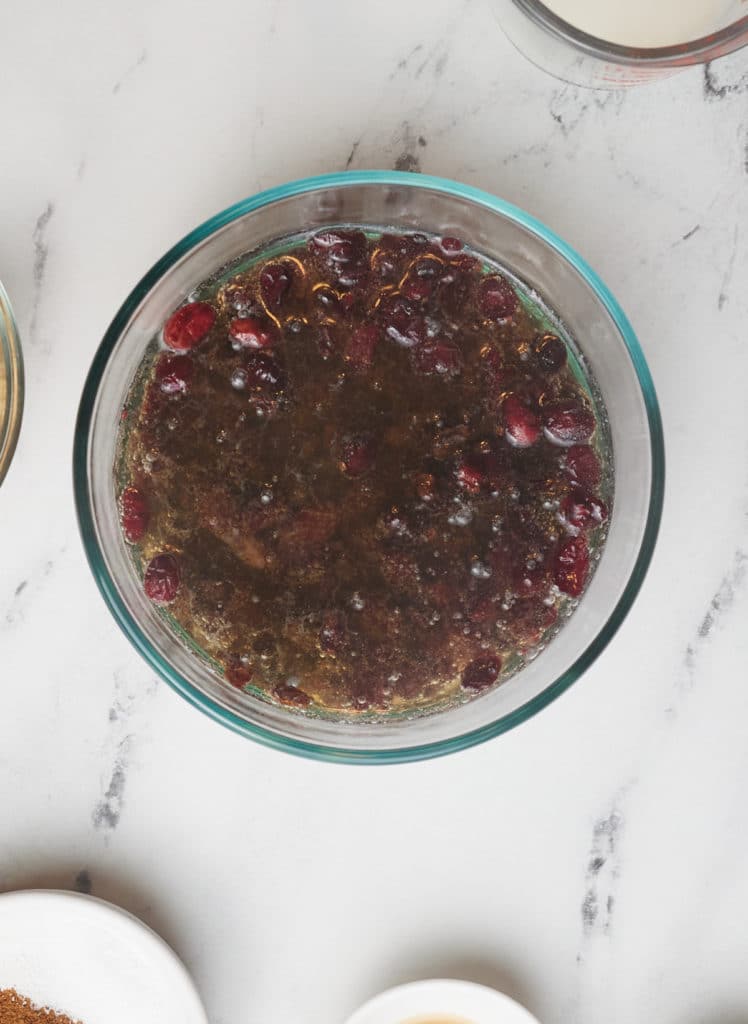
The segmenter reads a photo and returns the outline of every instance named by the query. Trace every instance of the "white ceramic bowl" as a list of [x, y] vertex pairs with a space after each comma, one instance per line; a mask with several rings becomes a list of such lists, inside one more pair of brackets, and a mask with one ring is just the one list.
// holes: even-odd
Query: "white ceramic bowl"
[[538, 1024], [537, 1020], [522, 1006], [507, 996], [487, 987], [459, 980], [433, 979], [404, 985], [389, 990], [375, 997], [360, 1008], [349, 1018], [346, 1024], [430, 1024], [522, 1024]]

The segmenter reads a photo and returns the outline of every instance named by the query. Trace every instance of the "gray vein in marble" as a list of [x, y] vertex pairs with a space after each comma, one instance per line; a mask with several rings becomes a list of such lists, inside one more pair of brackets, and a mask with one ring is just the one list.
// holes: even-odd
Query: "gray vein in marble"
[[748, 72], [744, 72], [734, 81], [721, 81], [718, 70], [713, 66], [713, 62], [704, 64], [703, 73], [704, 78], [703, 83], [704, 96], [707, 101], [722, 100], [730, 96], [736, 95], [748, 90]]
[[85, 895], [91, 895], [93, 887], [90, 873], [87, 868], [82, 868], [75, 877], [73, 885], [75, 891]]
[[[695, 638], [687, 644], [684, 656], [685, 676], [685, 686], [690, 689], [694, 684], [699, 654], [710, 639], [717, 625], [733, 606], [748, 577], [748, 553], [739, 548], [735, 553], [731, 567], [723, 578], [711, 599], [697, 628]], [[666, 709], [672, 713], [673, 707]]]
[[145, 63], [148, 57], [148, 53], [146, 49], [143, 49], [136, 60], [122, 75], [115, 83], [112, 88], [112, 94], [117, 95], [120, 91], [122, 86], [127, 79], [140, 67]]
[[[12, 598], [4, 617], [0, 622], [0, 633], [5, 628], [11, 627], [17, 622], [24, 621], [24, 610], [30, 596], [36, 593], [43, 581], [47, 579], [53, 570], [55, 563], [53, 559], [48, 559], [42, 565], [40, 569], [32, 574], [32, 576], [19, 582], [14, 589]], [[60, 554], [64, 553], [66, 547], [60, 548]]]
[[610, 931], [615, 905], [615, 887], [620, 873], [618, 848], [624, 824], [624, 820], [619, 808], [617, 798], [609, 813], [595, 822], [585, 874], [585, 890], [580, 909], [583, 935], [587, 939], [595, 933], [607, 935]]
[[427, 141], [424, 136], [416, 133], [408, 121], [404, 121], [399, 132], [394, 136], [393, 148], [400, 150], [394, 161], [394, 169], [400, 171], [406, 171], [417, 173], [421, 172], [421, 162], [418, 149], [427, 147]]
[[33, 278], [34, 292], [33, 290], [32, 310], [29, 334], [31, 342], [34, 343], [38, 311], [49, 251], [47, 236], [47, 229], [55, 209], [53, 201], [48, 201], [44, 209], [37, 219], [32, 236], [34, 249]]
[[351, 167], [361, 142], [361, 138], [357, 138], [353, 143], [349, 154], [345, 164], [345, 170], [349, 170]]
[[128, 756], [131, 743], [131, 736], [127, 736], [118, 744], [118, 752], [113, 765], [108, 785], [101, 800], [97, 803], [92, 814], [92, 821], [95, 828], [106, 832], [115, 830], [119, 824], [124, 804], [124, 794], [127, 780]]
[[701, 229], [701, 225], [697, 224], [683, 235], [682, 235], [680, 239], [675, 242], [672, 247], [674, 247], [690, 239]]
[[408, 52], [406, 56], [398, 61], [395, 68], [388, 77], [388, 80], [391, 81], [401, 73], [408, 71], [411, 60], [419, 53], [423, 50], [423, 44], [417, 44]]
[[723, 277], [718, 300], [718, 309], [722, 311], [729, 299], [729, 290], [733, 275], [738, 246], [739, 230], [737, 225], [735, 225], [733, 235], [733, 243], [731, 253], [725, 273]]
[[144, 692], [128, 685], [127, 680], [122, 673], [114, 671], [114, 696], [107, 715], [110, 726], [111, 769], [106, 785], [92, 812], [91, 818], [95, 828], [108, 834], [117, 829], [124, 809], [124, 797], [127, 783], [135, 732], [129, 730], [129, 721], [138, 701], [143, 695], [150, 696], [156, 692], [158, 681], [154, 677]]
[[625, 95], [622, 90], [591, 91], [564, 84], [553, 91], [549, 106], [549, 111], [552, 118], [558, 125], [564, 137], [568, 136], [582, 121], [587, 113], [594, 108], [603, 111], [612, 106], [619, 112], [623, 104]]

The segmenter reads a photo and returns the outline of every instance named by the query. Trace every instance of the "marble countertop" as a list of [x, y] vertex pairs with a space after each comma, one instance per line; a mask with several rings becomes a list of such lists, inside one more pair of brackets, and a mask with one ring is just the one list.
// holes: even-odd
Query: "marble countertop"
[[[66, 5], [22, 5], [3, 23], [3, 155], [0, 161], [0, 272], [15, 305], [25, 345], [28, 402], [16, 460], [0, 493], [0, 890], [39, 885], [74, 888], [114, 900], [141, 916], [173, 944], [197, 980], [213, 1024], [335, 1024], [374, 991], [424, 975], [454, 975], [495, 985], [521, 1000], [544, 1022], [732, 1024], [748, 1019], [748, 742], [748, 333], [748, 60], [744, 54], [632, 92], [597, 93], [563, 85], [528, 64], [502, 36], [486, 0], [383, 0], [379, 3], [137, 0], [120, 6], [73, 0]], [[213, 724], [157, 681], [115, 626], [89, 574], [75, 525], [70, 466], [73, 423], [84, 375], [109, 319], [146, 267], [195, 224], [243, 196], [288, 179], [331, 170], [372, 167], [422, 170], [479, 185], [531, 211], [576, 247], [611, 286], [636, 328], [659, 390], [670, 462], [660, 543], [639, 600], [612, 644], [577, 685], [534, 720], [487, 745], [440, 761], [390, 768], [349, 768], [303, 761], [264, 749]]]

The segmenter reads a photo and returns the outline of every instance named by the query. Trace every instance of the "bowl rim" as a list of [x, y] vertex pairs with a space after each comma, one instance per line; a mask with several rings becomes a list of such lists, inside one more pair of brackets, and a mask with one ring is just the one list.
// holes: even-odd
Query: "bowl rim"
[[19, 332], [8, 294], [0, 280], [0, 359], [4, 361], [7, 375], [6, 384], [6, 408], [0, 416], [0, 484], [3, 482], [11, 466], [18, 442], [23, 414], [25, 392], [24, 379], [24, 364]]
[[748, 15], [744, 15], [713, 33], [679, 43], [652, 47], [637, 47], [614, 43], [580, 29], [557, 14], [540, 0], [511, 0], [515, 7], [542, 29], [586, 55], [602, 60], [640, 69], [663, 70], [708, 63], [748, 45]]
[[[86, 556], [100, 592], [122, 631], [154, 670], [188, 702], [233, 731], [275, 749], [330, 762], [368, 764], [390, 764], [428, 759], [468, 748], [493, 738], [532, 717], [567, 690], [601, 654], [624, 620], [644, 580], [653, 553], [660, 524], [664, 493], [665, 459], [662, 423], [654, 385], [639, 342], [621, 307], [596, 272], [571, 247], [537, 219], [512, 204], [478, 188], [444, 178], [407, 172], [373, 170], [338, 172], [295, 180], [253, 195], [226, 208], [187, 234], [159, 259], [132, 290], [110, 324], [94, 356], [83, 390], [75, 426], [73, 449], [73, 482], [78, 522]], [[91, 506], [88, 472], [88, 452], [91, 426], [99, 384], [111, 354], [123, 330], [140, 303], [161, 278], [186, 253], [225, 225], [259, 208], [309, 191], [362, 184], [430, 189], [447, 193], [497, 212], [535, 234], [575, 268], [589, 284], [615, 324], [632, 361], [640, 386], [649, 425], [652, 476], [647, 517], [640, 547], [628, 581], [601, 630], [562, 675], [531, 700], [498, 719], [452, 738], [391, 749], [358, 749], [321, 744], [289, 737], [251, 722], [219, 704], [175, 670], [151, 644], [120, 597], [98, 544]]]

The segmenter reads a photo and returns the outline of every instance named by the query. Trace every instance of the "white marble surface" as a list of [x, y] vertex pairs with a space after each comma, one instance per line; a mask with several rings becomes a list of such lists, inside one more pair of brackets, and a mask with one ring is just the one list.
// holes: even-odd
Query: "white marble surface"
[[[136, 1], [120, 6], [77, 0], [55, 6], [32, 0], [3, 18], [0, 273], [16, 306], [25, 344], [28, 385], [26, 416], [15, 463], [0, 493], [0, 889], [45, 885], [91, 889], [141, 915], [175, 945], [201, 989], [213, 1024], [335, 1024], [378, 988], [417, 977], [445, 974], [496, 984], [525, 1003], [543, 1022], [734, 1024], [748, 1019], [748, 743], [748, 400], [748, 58], [745, 54], [635, 92], [598, 94], [563, 86], [526, 63], [501, 36], [486, 0], [382, 0], [374, 4], [293, 0]], [[110, 317], [146, 267], [193, 225], [246, 194], [294, 177], [348, 167], [397, 167], [433, 172], [482, 186], [532, 211], [579, 249], [608, 281], [634, 322], [660, 391], [670, 462], [661, 542], [640, 598], [614, 643], [572, 691], [527, 725], [481, 748], [437, 762], [383, 769], [318, 765], [275, 753], [228, 733], [187, 706], [147, 669], [112, 622], [88, 573], [74, 520], [70, 460], [74, 415], [85, 372]]]

